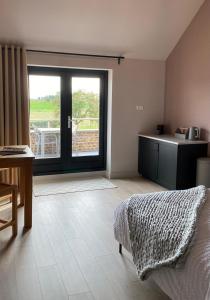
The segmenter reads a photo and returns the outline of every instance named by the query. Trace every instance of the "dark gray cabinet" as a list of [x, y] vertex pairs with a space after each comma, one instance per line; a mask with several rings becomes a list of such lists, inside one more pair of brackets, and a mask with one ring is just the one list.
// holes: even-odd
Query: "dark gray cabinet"
[[[141, 167], [141, 171], [144, 176], [151, 179], [152, 180], [156, 180], [158, 175], [158, 148], [159, 144], [151, 140], [147, 140], [149, 139], [145, 140], [141, 140], [141, 153], [140, 157], [141, 163], [140, 162]], [[143, 162], [147, 161], [147, 164], [143, 163]]]
[[177, 143], [172, 143], [165, 141], [160, 141], [155, 139], [139, 136], [139, 162], [138, 168], [139, 172], [144, 177], [154, 181], [159, 184], [169, 189], [184, 189], [189, 188], [195, 186], [196, 182], [196, 161], [198, 157], [203, 157], [207, 156], [207, 143], [185, 143], [181, 144]]

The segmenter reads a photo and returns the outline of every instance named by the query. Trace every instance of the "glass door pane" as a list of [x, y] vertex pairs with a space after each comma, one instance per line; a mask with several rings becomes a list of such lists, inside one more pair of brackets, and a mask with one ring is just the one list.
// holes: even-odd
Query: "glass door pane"
[[33, 163], [34, 174], [38, 175], [51, 174], [67, 172], [72, 172], [104, 170], [106, 167], [106, 142], [107, 136], [106, 132], [107, 128], [106, 122], [107, 112], [108, 71], [103, 70], [75, 69], [32, 66], [28, 66], [29, 79], [30, 103], [30, 132], [31, 146], [36, 158]]
[[30, 106], [30, 138], [31, 148], [35, 155], [36, 159], [56, 158], [60, 157], [60, 107], [61, 91], [60, 93], [61, 80], [59, 76], [37, 75], [29, 75]]
[[99, 132], [100, 102], [100, 78], [94, 77], [78, 77], [74, 76], [76, 77], [72, 77], [72, 117], [71, 121], [72, 125], [72, 157], [91, 156], [99, 156]]

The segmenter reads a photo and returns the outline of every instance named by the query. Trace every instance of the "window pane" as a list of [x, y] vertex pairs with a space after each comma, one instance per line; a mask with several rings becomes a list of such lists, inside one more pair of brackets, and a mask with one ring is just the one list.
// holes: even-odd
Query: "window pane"
[[29, 75], [30, 104], [30, 135], [31, 147], [37, 159], [44, 158], [51, 158], [60, 157], [60, 77], [56, 76], [34, 75]]
[[88, 156], [99, 155], [99, 118], [100, 96], [100, 79], [98, 78], [72, 77], [72, 156]]

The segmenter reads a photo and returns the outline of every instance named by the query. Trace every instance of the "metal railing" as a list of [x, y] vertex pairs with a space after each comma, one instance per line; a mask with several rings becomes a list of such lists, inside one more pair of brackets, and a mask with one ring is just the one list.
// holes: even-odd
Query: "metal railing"
[[[59, 128], [60, 126], [60, 120], [58, 119], [46, 119], [42, 120], [38, 119], [30, 119], [30, 127], [31, 129], [38, 128]], [[89, 117], [85, 118], [72, 118], [73, 123], [77, 125], [78, 124], [77, 128], [79, 129], [83, 127], [85, 127], [91, 129], [95, 129], [99, 128], [99, 118], [92, 118]]]
[[[35, 119], [30, 121], [31, 125], [30, 133], [31, 141], [31, 146], [32, 150], [37, 158], [60, 157], [60, 127], [51, 127], [56, 123], [51, 123], [59, 120], [38, 120], [38, 122], [45, 122], [45, 124], [41, 123], [37, 123]], [[74, 118], [73, 121], [77, 122], [77, 125], [74, 129], [72, 139], [72, 144], [73, 156], [83, 156], [89, 153], [88, 155], [98, 155], [99, 143], [99, 118]], [[91, 126], [87, 122], [95, 122], [95, 124]]]

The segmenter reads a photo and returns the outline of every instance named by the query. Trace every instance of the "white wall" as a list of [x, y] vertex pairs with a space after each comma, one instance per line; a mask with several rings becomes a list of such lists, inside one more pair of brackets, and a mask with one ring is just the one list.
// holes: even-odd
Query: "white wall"
[[[28, 64], [51, 66], [91, 68], [106, 69], [110, 70], [109, 75], [109, 83], [112, 79], [113, 84], [109, 91], [109, 103], [108, 146], [107, 175], [111, 177], [120, 177], [133, 176], [137, 175], [138, 149], [138, 143], [137, 132], [146, 132], [154, 130], [157, 123], [163, 122], [165, 63], [161, 61], [148, 61], [132, 59], [125, 59], [119, 66], [115, 60], [81, 58], [57, 55], [42, 54], [32, 53], [28, 53]], [[144, 111], [136, 111], [136, 105], [144, 105]]]

